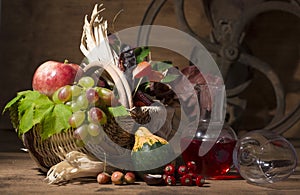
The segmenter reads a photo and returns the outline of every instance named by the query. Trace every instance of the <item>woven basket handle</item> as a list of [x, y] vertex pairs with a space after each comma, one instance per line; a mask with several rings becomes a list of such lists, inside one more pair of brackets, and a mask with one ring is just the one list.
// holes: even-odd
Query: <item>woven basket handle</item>
[[119, 100], [122, 105], [129, 109], [133, 107], [132, 96], [131, 90], [126, 78], [122, 71], [116, 66], [113, 64], [109, 64], [105, 65], [99, 61], [95, 61], [87, 65], [83, 68], [84, 72], [87, 72], [92, 70], [95, 71], [99, 69], [104, 69], [111, 77], [116, 86], [117, 91], [120, 99]]

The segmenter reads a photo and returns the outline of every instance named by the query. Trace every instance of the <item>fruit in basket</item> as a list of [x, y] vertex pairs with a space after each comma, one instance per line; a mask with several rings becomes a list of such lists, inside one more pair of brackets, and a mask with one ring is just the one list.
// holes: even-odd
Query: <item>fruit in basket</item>
[[74, 131], [74, 137], [78, 140], [83, 140], [87, 137], [88, 133], [88, 125], [86, 124], [84, 124], [82, 125], [76, 129]]
[[75, 111], [69, 119], [69, 123], [71, 127], [75, 128], [81, 126], [81, 125], [84, 121], [86, 117], [85, 112], [83, 111], [77, 111], [76, 113]]
[[77, 97], [81, 94], [83, 89], [80, 87], [76, 85], [72, 85], [70, 89], [73, 97]]
[[33, 77], [32, 84], [32, 88], [37, 91], [48, 96], [49, 97], [51, 97], [56, 90], [63, 86], [72, 84], [76, 78], [77, 72], [80, 72], [81, 70], [79, 66], [75, 64], [64, 63], [55, 61], [46, 61], [46, 62], [40, 65], [36, 70]]
[[78, 97], [76, 100], [75, 105], [77, 106], [77, 110], [79, 107], [79, 109], [84, 110], [88, 108], [89, 104], [88, 100], [85, 94], [83, 94], [79, 96]]
[[107, 120], [107, 116], [106, 115], [100, 108], [96, 107], [92, 107], [88, 112], [88, 118], [89, 122], [98, 124], [98, 123], [102, 124], [106, 124]]
[[72, 96], [71, 87], [70, 85], [66, 85], [66, 86], [61, 87], [58, 93], [58, 99], [63, 102], [66, 102], [70, 100]]
[[94, 89], [96, 90], [102, 102], [105, 106], [111, 106], [114, 99], [113, 92], [109, 89], [101, 87], [95, 87]]
[[86, 95], [87, 99], [90, 104], [95, 104], [99, 99], [99, 95], [95, 89], [91, 88], [89, 88], [88, 90], [87, 88]]
[[151, 133], [147, 128], [143, 127], [139, 127], [139, 128], [135, 133], [135, 141], [134, 146], [132, 150], [132, 159], [136, 170], [141, 171], [146, 171], [153, 174], [162, 173], [164, 168], [164, 165], [169, 163], [172, 159], [173, 151], [171, 147], [168, 142], [164, 139]]
[[85, 76], [81, 78], [80, 79], [78, 82], [79, 85], [85, 88], [90, 88], [94, 86], [95, 84], [95, 82], [93, 78], [88, 76]]
[[91, 122], [88, 126], [88, 131], [90, 135], [94, 137], [98, 136], [101, 132], [102, 128], [100, 125], [92, 123]]

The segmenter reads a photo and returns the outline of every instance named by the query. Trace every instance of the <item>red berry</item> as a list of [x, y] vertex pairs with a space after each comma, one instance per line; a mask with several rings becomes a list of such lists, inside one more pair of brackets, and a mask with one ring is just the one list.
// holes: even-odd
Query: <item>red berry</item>
[[198, 174], [190, 172], [187, 174], [189, 175], [195, 180], [198, 176]]
[[204, 185], [205, 181], [205, 178], [202, 176], [198, 176], [196, 179], [196, 185], [200, 187]]
[[182, 176], [186, 174], [188, 171], [188, 170], [187, 166], [183, 165], [179, 166], [178, 170], [178, 174]]
[[91, 88], [89, 88], [88, 90], [87, 88], [86, 94], [87, 100], [88, 98], [89, 103], [95, 104], [99, 99], [99, 95], [95, 89]]
[[180, 180], [181, 184], [184, 186], [189, 186], [193, 185], [193, 179], [191, 175], [187, 174], [186, 174], [182, 176]]
[[194, 161], [191, 161], [187, 162], [187, 167], [189, 172], [194, 173], [195, 173], [195, 172], [197, 168], [196, 163]]
[[188, 176], [189, 174], [192, 178], [193, 182], [194, 185], [196, 181], [196, 179], [198, 176], [198, 174], [194, 173], [188, 173]]
[[173, 164], [168, 164], [170, 165], [166, 165], [164, 169], [165, 174], [168, 175], [173, 175], [175, 171], [175, 168]]
[[172, 186], [176, 185], [176, 180], [174, 176], [170, 175], [168, 175], [165, 179], [166, 186], [167, 185]]

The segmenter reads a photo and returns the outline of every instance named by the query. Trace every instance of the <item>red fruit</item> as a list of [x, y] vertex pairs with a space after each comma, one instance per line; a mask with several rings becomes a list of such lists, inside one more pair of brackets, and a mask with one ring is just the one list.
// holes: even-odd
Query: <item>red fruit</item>
[[72, 96], [71, 87], [70, 85], [68, 85], [61, 87], [59, 90], [58, 95], [58, 99], [63, 102], [69, 101], [70, 100]]
[[178, 174], [182, 176], [188, 173], [188, 169], [187, 166], [183, 165], [182, 165], [180, 166], [179, 166], [178, 170]]
[[188, 175], [190, 175], [193, 181], [193, 184], [195, 184], [196, 179], [198, 176], [198, 174], [189, 172]]
[[167, 175], [173, 175], [175, 171], [175, 169], [174, 165], [170, 164], [166, 165], [164, 169], [164, 173]]
[[181, 184], [184, 186], [189, 186], [193, 185], [193, 179], [191, 175], [187, 174], [186, 174], [182, 176], [180, 180]]
[[189, 172], [194, 173], [195, 173], [195, 172], [197, 168], [196, 163], [194, 161], [191, 161], [187, 162], [187, 167]]
[[187, 173], [194, 179], [196, 179], [198, 176], [198, 174], [191, 172]]
[[123, 184], [124, 180], [124, 175], [123, 173], [119, 171], [115, 171], [111, 176], [111, 180], [113, 184], [119, 185]]
[[111, 180], [110, 176], [106, 173], [102, 172], [103, 173], [99, 173], [97, 177], [97, 182], [100, 184], [106, 184], [110, 182]]
[[107, 123], [106, 122], [106, 117], [105, 113], [99, 108], [97, 107], [93, 107], [89, 110], [88, 115], [88, 119], [90, 122], [98, 124], [98, 123], [103, 124]]
[[99, 99], [99, 95], [95, 89], [91, 88], [90, 88], [86, 91], [86, 95], [88, 102], [89, 100], [89, 103], [95, 104]]
[[165, 181], [166, 185], [167, 185], [171, 186], [176, 185], [176, 181], [175, 177], [171, 175], [167, 175], [165, 179]]
[[200, 187], [204, 185], [205, 181], [205, 178], [202, 176], [198, 176], [196, 179], [196, 185]]
[[[67, 85], [73, 84], [75, 78], [78, 71], [80, 71], [80, 67], [78, 65], [74, 64], [69, 64], [60, 62], [52, 61], [47, 61], [39, 66], [36, 70], [33, 77], [32, 84], [32, 88], [37, 91], [48, 96], [49, 97], [51, 97], [54, 92], [61, 87]], [[74, 68], [77, 67], [79, 68]]]
[[115, 105], [116, 98], [114, 96], [113, 91], [110, 90], [106, 88], [100, 87], [95, 87], [94, 89], [96, 90], [99, 96], [99, 97], [104, 104], [104, 105], [109, 106], [113, 106], [111, 105], [115, 106], [116, 104]]
[[131, 184], [135, 182], [135, 174], [131, 172], [127, 172], [124, 177], [124, 179], [127, 184]]

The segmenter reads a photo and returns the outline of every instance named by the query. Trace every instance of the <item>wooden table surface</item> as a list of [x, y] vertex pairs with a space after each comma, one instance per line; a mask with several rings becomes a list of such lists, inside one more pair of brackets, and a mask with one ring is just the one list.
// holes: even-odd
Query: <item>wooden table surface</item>
[[[0, 135], [0, 194], [84, 194], [116, 194], [120, 195], [124, 194], [128, 195], [135, 194], [158, 194], [162, 195], [167, 194], [206, 194], [285, 194], [300, 194], [300, 165], [296, 170], [296, 172], [285, 181], [274, 184], [270, 184], [265, 186], [259, 186], [247, 183], [245, 180], [207, 180], [204, 187], [188, 186], [149, 186], [142, 182], [138, 182], [134, 185], [124, 185], [118, 186], [110, 184], [104, 185], [100, 185], [93, 179], [84, 179], [75, 181], [62, 185], [49, 185], [44, 182], [45, 175], [41, 174], [37, 169], [37, 167], [32, 159], [30, 158], [28, 153], [20, 151], [22, 144], [16, 137], [12, 131], [6, 130], [1, 130]], [[300, 154], [300, 146], [299, 141], [296, 144], [298, 154]]]

